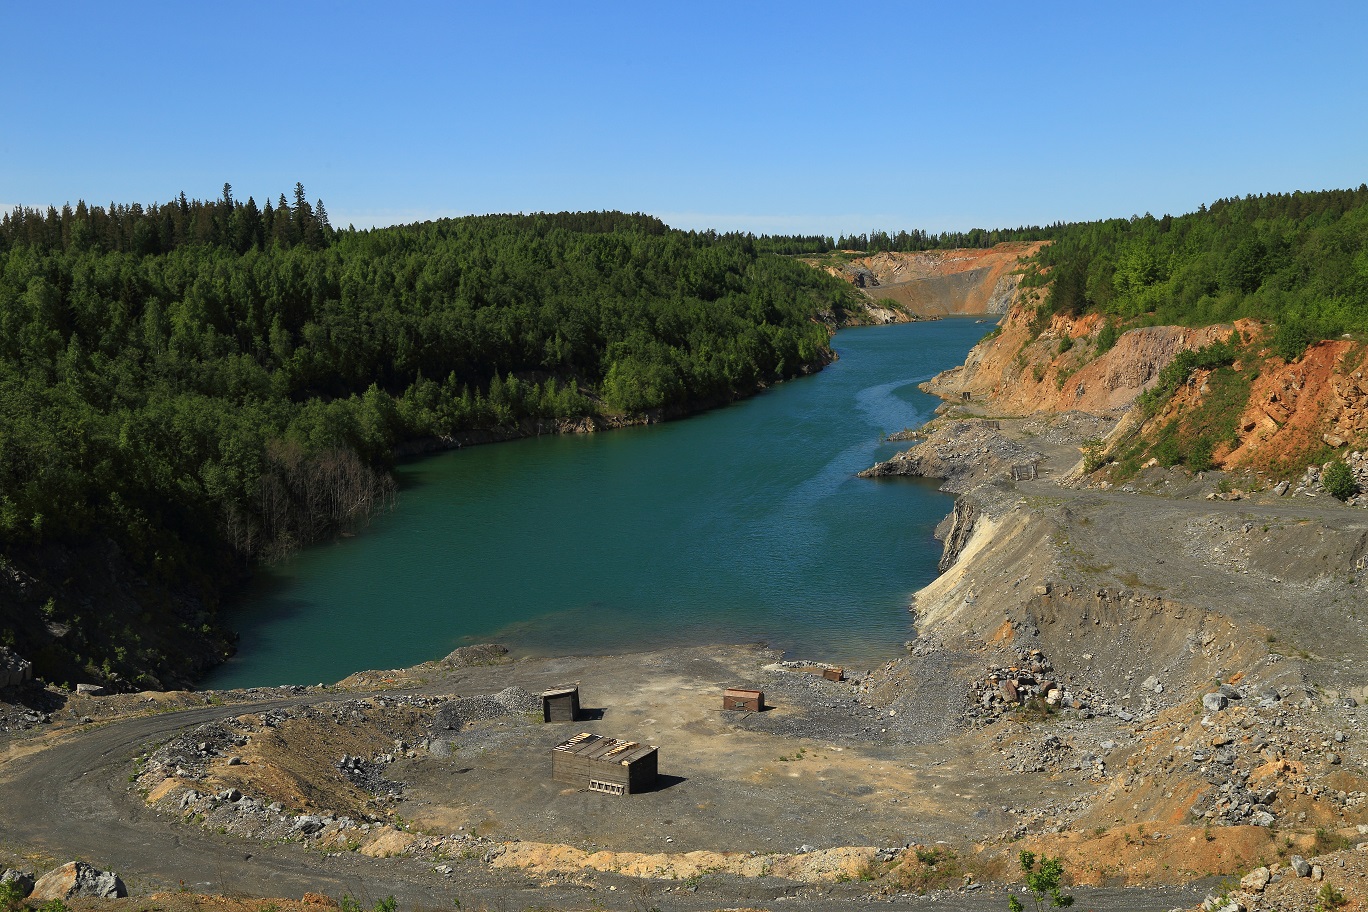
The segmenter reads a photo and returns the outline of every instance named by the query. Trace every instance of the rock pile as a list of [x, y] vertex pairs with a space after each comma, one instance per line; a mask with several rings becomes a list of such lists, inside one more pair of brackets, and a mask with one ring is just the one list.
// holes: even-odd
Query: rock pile
[[1052, 664], [1040, 649], [1018, 649], [1019, 657], [1015, 663], [990, 667], [985, 675], [970, 684], [970, 695], [974, 715], [981, 720], [990, 720], [1003, 714], [1020, 710], [1026, 705], [1043, 712], [1066, 708], [1087, 711], [1090, 705], [1066, 687], [1055, 672]]
[[[362, 757], [344, 754], [335, 766], [350, 782], [373, 795], [398, 801], [402, 799], [404, 784], [386, 779], [383, 772], [385, 765], [393, 763], [396, 759], [393, 753], [378, 753], [372, 761]], [[401, 750], [404, 742], [398, 742]]]
[[431, 737], [440, 738], [460, 731], [472, 723], [504, 718], [519, 714], [540, 713], [541, 706], [540, 697], [520, 687], [511, 686], [493, 695], [480, 695], [452, 700], [441, 706], [434, 715], [431, 727]]
[[980, 421], [955, 421], [936, 425], [925, 431], [925, 440], [912, 448], [859, 473], [860, 477], [909, 476], [945, 479], [942, 490], [961, 493], [975, 483], [991, 478], [1010, 478], [1013, 466], [1033, 464], [1045, 458], [1043, 453], [1025, 446], [1001, 433], [996, 422]]
[[442, 664], [451, 667], [465, 667], [503, 664], [509, 661], [508, 656], [509, 651], [507, 647], [497, 644], [481, 644], [457, 648], [441, 660]]
[[32, 680], [32, 664], [8, 647], [0, 647], [0, 689], [19, 686]]

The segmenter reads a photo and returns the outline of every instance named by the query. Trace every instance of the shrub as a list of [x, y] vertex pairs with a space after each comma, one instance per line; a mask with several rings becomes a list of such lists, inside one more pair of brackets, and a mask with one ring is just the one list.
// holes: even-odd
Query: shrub
[[1359, 487], [1353, 473], [1342, 460], [1334, 460], [1324, 471], [1322, 478], [1322, 484], [1326, 491], [1340, 501], [1345, 501], [1359, 492]]
[[[1044, 912], [1048, 908], [1066, 908], [1073, 904], [1075, 897], [1061, 893], [1060, 885], [1063, 875], [1063, 864], [1060, 858], [1041, 857], [1038, 870], [1036, 867], [1036, 855], [1028, 851], [1022, 851], [1019, 856], [1019, 861], [1025, 877], [1025, 882], [1034, 904], [1035, 912]], [[1023, 912], [1024, 906], [1016, 896], [1009, 894], [1009, 912]]]
[[7, 881], [0, 884], [0, 909], [4, 912], [16, 912], [23, 907], [24, 893], [18, 882], [14, 881]]
[[1121, 334], [1120, 326], [1115, 322], [1108, 319], [1103, 326], [1099, 333], [1097, 341], [1097, 355], [1105, 354], [1115, 345]]

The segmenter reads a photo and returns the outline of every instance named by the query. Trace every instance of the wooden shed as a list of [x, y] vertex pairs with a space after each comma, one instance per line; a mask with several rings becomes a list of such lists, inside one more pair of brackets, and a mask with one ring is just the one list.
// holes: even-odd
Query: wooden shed
[[764, 707], [764, 693], [759, 690], [736, 688], [729, 688], [724, 691], [723, 710], [761, 712]]
[[552, 779], [612, 795], [632, 794], [650, 790], [655, 787], [658, 771], [658, 751], [657, 747], [582, 732], [552, 749]]
[[543, 717], [544, 722], [568, 722], [578, 721], [580, 714], [580, 701], [578, 684], [551, 689], [541, 694], [541, 698]]

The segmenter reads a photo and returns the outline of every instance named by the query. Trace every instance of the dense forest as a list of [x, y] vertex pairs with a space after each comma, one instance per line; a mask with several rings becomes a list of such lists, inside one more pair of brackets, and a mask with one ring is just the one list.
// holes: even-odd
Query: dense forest
[[1299, 356], [1310, 342], [1350, 332], [1368, 332], [1368, 184], [1355, 190], [1304, 192], [1225, 199], [1185, 216], [1145, 216], [1072, 225], [1053, 233], [1054, 242], [1036, 255], [1034, 272], [1023, 284], [1050, 287], [1046, 300], [1049, 312], [1076, 314], [1096, 311], [1123, 325], [1158, 324], [1205, 325], [1247, 317], [1272, 324], [1276, 351], [1288, 360]]
[[[824, 363], [830, 329], [850, 300], [848, 285], [765, 249], [753, 236], [674, 231], [651, 217], [612, 212], [473, 217], [371, 231], [337, 230], [297, 184], [293, 199], [265, 205], [235, 200], [228, 185], [219, 200], [13, 211], [0, 224], [0, 596], [0, 645], [13, 645], [56, 680], [120, 677], [133, 684], [150, 669], [170, 680], [188, 681], [224, 643], [215, 618], [217, 592], [244, 566], [345, 528], [393, 496], [387, 468], [395, 447], [408, 441], [494, 429], [511, 430], [588, 415], [678, 414], [735, 398]], [[106, 564], [127, 568], [129, 610], [114, 613], [89, 594], [104, 584], [89, 574]], [[201, 642], [199, 652], [148, 632], [169, 626]], [[51, 570], [69, 564], [68, 585]]]

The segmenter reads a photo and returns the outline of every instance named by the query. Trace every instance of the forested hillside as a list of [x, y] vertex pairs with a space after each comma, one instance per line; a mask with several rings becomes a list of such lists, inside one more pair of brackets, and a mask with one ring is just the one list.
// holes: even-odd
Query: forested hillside
[[1368, 447], [1368, 387], [1362, 381], [1368, 344], [1368, 185], [1353, 190], [1282, 194], [1221, 200], [1184, 216], [1140, 217], [1052, 227], [1052, 242], [1025, 263], [1023, 300], [969, 366], [946, 374], [941, 394], [983, 396], [998, 408], [1022, 411], [1140, 407], [1122, 433], [1092, 452], [1091, 462], [1117, 481], [1128, 479], [1151, 459], [1163, 466], [1183, 465], [1193, 472], [1219, 468], [1289, 479], [1315, 467], [1342, 463], [1347, 454]]
[[250, 563], [346, 528], [393, 496], [386, 469], [395, 446], [407, 441], [483, 429], [515, 429], [529, 420], [686, 411], [730, 400], [825, 362], [829, 329], [849, 300], [845, 284], [771, 252], [750, 237], [677, 232], [652, 217], [614, 213], [474, 217], [372, 231], [334, 230], [321, 201], [311, 205], [298, 185], [293, 203], [242, 203], [226, 185], [219, 200], [14, 211], [0, 225], [0, 637], [55, 679], [190, 680], [225, 644], [215, 613], [222, 586]]
[[1036, 270], [1022, 284], [1049, 287], [1046, 312], [1079, 315], [1096, 311], [1125, 326], [1147, 324], [1208, 325], [1248, 317], [1274, 325], [1277, 352], [1289, 360], [1300, 355], [1308, 343], [1348, 332], [1368, 332], [1368, 184], [1353, 190], [1279, 194], [1221, 200], [1185, 216], [1148, 216], [1072, 225], [1050, 231], [1053, 242], [1035, 257]]

